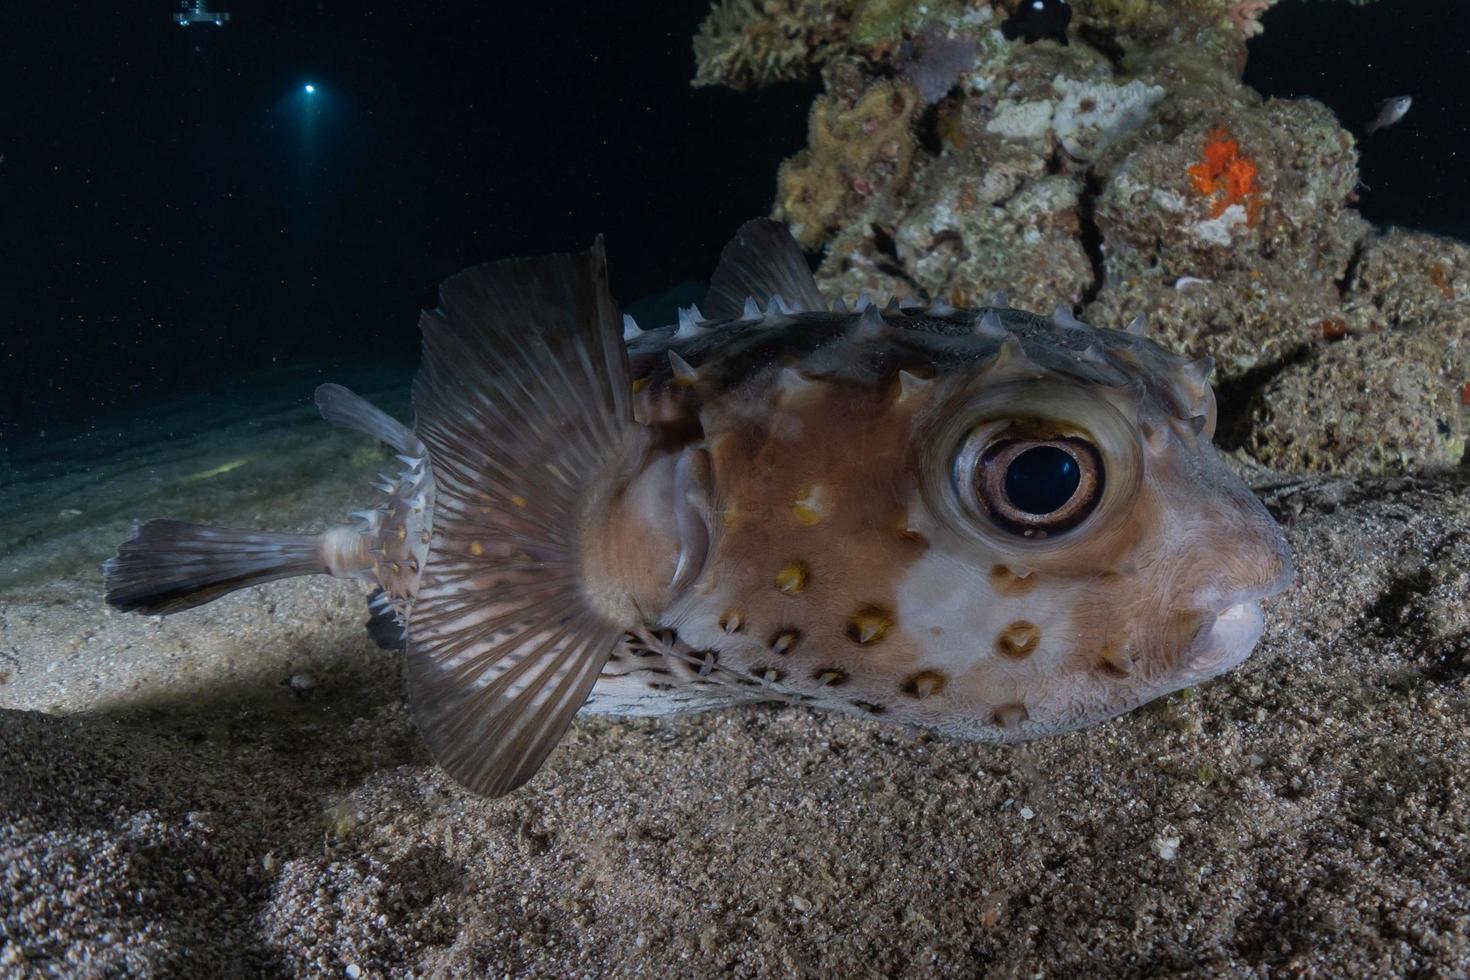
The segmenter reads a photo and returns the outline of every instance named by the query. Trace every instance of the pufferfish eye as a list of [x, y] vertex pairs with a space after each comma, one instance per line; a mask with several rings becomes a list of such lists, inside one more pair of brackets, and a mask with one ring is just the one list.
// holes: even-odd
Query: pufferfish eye
[[1145, 466], [1143, 435], [1138, 424], [1095, 387], [1063, 380], [1024, 378], [961, 394], [938, 408], [920, 431], [919, 486], [930, 514], [958, 538], [1020, 566], [1043, 570], [1073, 568], [1082, 550], [1096, 543], [1122, 541], [1124, 523], [1140, 504]]
[[1039, 537], [1073, 528], [1090, 514], [1103, 494], [1104, 468], [1098, 450], [1084, 438], [1066, 436], [1052, 439], [1000, 438], [984, 448], [976, 459], [971, 478], [978, 504], [1002, 527], [1027, 537]]

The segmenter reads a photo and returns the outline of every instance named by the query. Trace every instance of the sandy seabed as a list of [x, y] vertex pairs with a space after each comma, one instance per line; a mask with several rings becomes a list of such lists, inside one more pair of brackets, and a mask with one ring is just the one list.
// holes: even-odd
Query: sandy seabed
[[788, 708], [748, 708], [661, 720], [583, 719], [533, 782], [506, 800], [481, 800], [460, 790], [432, 766], [404, 708], [398, 659], [367, 640], [362, 586], [322, 578], [272, 584], [169, 619], [114, 615], [102, 601], [98, 566], [138, 517], [167, 516], [241, 526], [315, 530], [371, 497], [365, 482], [389, 457], [360, 438], [310, 420], [308, 379], [289, 393], [245, 392], [201, 427], [199, 403], [155, 409], [146, 425], [14, 456], [1, 476], [12, 501], [0, 541], [0, 967], [6, 976], [710, 976], [1400, 975], [1465, 977], [1470, 971], [1470, 489], [1465, 474], [1383, 480], [1252, 477], [1291, 539], [1299, 584], [1267, 605], [1268, 629], [1255, 655], [1235, 672], [1090, 731], [1011, 748], [939, 740], [883, 724]]

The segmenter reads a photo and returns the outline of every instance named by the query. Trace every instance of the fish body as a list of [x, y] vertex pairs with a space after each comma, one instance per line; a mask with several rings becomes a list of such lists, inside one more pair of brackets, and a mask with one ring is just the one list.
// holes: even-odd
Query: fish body
[[1402, 119], [1411, 108], [1413, 100], [1411, 96], [1400, 96], [1384, 99], [1379, 103], [1375, 117], [1365, 126], [1365, 134], [1374, 132], [1382, 128], [1393, 125]]
[[226, 547], [206, 528], [180, 553], [175, 522], [150, 522], [108, 565], [109, 600], [124, 608], [175, 611], [147, 593], [177, 597], [201, 561], [168, 579], [171, 556], [215, 554], [233, 577], [196, 583], [199, 602], [268, 576], [324, 570], [373, 582], [374, 637], [406, 649], [410, 704], [431, 751], [453, 776], [477, 792], [503, 793], [531, 777], [577, 711], [650, 715], [769, 700], [871, 715], [968, 738], [1013, 741], [1084, 727], [1226, 670], [1248, 656], [1263, 626], [1259, 602], [1288, 584], [1292, 565], [1279, 527], [1214, 452], [1209, 360], [1186, 362], [1131, 330], [1093, 329], [1062, 308], [1047, 317], [1012, 309], [1001, 299], [979, 310], [915, 303], [828, 305], [781, 225], [750, 222], [726, 250], [705, 302], [657, 330], [616, 318], [599, 252], [475, 268], [445, 282], [439, 309], [424, 314], [425, 360], [415, 384], [413, 432], [337, 388], [317, 399], [330, 420], [372, 433], [404, 451], [404, 471], [382, 483], [389, 502], [256, 568], [241, 553], [262, 564], [269, 542]]
[[1029, 44], [1046, 38], [1064, 45], [1068, 43], [1066, 32], [1072, 18], [1072, 9], [1066, 0], [1020, 0], [1014, 10], [1001, 24], [1002, 33], [1010, 41], [1022, 40]]

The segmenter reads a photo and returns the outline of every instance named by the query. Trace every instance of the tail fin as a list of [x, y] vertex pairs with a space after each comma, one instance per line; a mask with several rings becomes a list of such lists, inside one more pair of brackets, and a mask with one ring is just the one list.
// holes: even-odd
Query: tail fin
[[137, 527], [134, 534], [103, 567], [107, 602], [120, 610], [156, 614], [174, 613], [203, 604], [234, 590], [281, 578], [329, 571], [322, 550], [320, 537], [212, 527], [171, 520], [152, 520]]
[[406, 670], [410, 703], [421, 733], [440, 765], [454, 778], [476, 792], [499, 796], [532, 777], [581, 708], [626, 625], [610, 623], [592, 608], [580, 589], [577, 539], [586, 494], [611, 462], [627, 451], [634, 430], [627, 359], [615, 306], [608, 292], [601, 239], [587, 253], [499, 263], [469, 269], [442, 284], [440, 308], [422, 315], [423, 360], [413, 391], [417, 433], [428, 447], [436, 485], [433, 560], [426, 569], [411, 621]]

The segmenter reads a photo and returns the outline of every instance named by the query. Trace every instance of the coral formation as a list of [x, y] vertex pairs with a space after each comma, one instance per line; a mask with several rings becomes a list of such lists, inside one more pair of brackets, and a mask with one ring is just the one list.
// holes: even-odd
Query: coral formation
[[1227, 15], [1245, 37], [1252, 37], [1260, 35], [1264, 29], [1258, 18], [1271, 7], [1274, 0], [1237, 0], [1227, 7]]
[[839, 50], [834, 44], [846, 35], [853, 0], [719, 0], [700, 27], [693, 43], [697, 66], [694, 85], [724, 85], [737, 90], [803, 78]]
[[853, 13], [850, 42], [854, 47], [867, 48], [894, 44], [905, 36], [912, 35], [928, 25], [948, 23], [962, 17], [967, 7], [965, 0], [872, 0], [858, 0]]
[[998, 27], [1013, 4], [854, 3], [844, 33], [811, 48], [806, 64], [821, 63], [826, 90], [813, 107], [808, 147], [781, 167], [774, 209], [808, 249], [824, 251], [818, 279], [834, 294], [914, 294], [973, 304], [1005, 291], [1014, 305], [1048, 310], [1061, 300], [1095, 323], [1117, 326], [1144, 312], [1163, 344], [1216, 359], [1224, 445], [1257, 462], [1285, 469], [1372, 473], [1457, 465], [1465, 452], [1463, 393], [1470, 377], [1465, 341], [1470, 264], [1464, 245], [1406, 232], [1376, 233], [1353, 207], [1359, 189], [1356, 142], [1327, 108], [1308, 99], [1263, 101], [1239, 82], [1247, 36], [1257, 33], [1268, 0], [1079, 0], [1068, 33], [1071, 43], [1006, 41]]
[[816, 247], [839, 222], [847, 206], [864, 201], [881, 192], [900, 193], [907, 187], [915, 151], [913, 120], [922, 103], [917, 90], [904, 82], [880, 81], [852, 96], [839, 93], [821, 96], [812, 107], [809, 146], [784, 164], [778, 175], [779, 194], [777, 212], [787, 219], [797, 240], [806, 247]]

